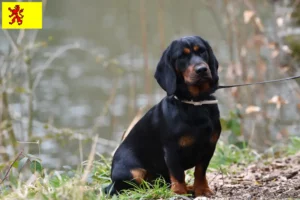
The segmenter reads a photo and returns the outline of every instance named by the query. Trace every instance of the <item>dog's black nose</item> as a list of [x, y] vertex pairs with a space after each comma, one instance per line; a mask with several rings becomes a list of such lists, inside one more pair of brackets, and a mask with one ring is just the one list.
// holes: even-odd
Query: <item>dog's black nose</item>
[[195, 72], [198, 74], [206, 73], [208, 69], [207, 70], [207, 66], [203, 65], [197, 65], [195, 68]]

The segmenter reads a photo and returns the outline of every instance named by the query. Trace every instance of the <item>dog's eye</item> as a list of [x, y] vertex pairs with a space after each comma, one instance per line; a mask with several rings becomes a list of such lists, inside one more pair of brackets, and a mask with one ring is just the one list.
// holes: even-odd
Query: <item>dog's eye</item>
[[198, 51], [199, 49], [199, 45], [198, 47], [197, 45], [193, 47], [194, 51]]
[[184, 48], [183, 51], [184, 54], [190, 54], [190, 52], [191, 52], [189, 48]]

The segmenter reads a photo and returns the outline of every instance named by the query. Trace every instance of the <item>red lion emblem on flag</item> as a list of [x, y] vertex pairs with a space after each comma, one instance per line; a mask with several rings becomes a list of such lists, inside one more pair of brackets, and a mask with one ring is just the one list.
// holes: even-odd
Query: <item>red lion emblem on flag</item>
[[8, 16], [13, 19], [12, 20], [12, 21], [8, 23], [10, 24], [14, 24], [16, 21], [17, 20], [18, 25], [21, 25], [23, 21], [22, 18], [25, 17], [21, 14], [24, 10], [25, 9], [20, 9], [20, 6], [19, 5], [15, 5], [14, 9], [11, 9], [9, 6], [8, 10], [11, 11], [11, 15]]

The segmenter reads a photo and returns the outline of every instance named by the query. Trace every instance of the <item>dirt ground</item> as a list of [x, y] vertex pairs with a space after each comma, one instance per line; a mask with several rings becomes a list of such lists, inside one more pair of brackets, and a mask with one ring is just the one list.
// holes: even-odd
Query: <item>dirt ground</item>
[[[227, 174], [218, 172], [208, 173], [209, 186], [214, 190], [215, 194], [212, 199], [232, 199], [236, 200], [243, 199], [243, 200], [250, 199], [300, 199], [300, 153], [289, 157], [272, 160], [268, 160], [246, 166], [234, 166], [228, 171], [234, 172], [236, 167], [236, 173]], [[206, 198], [195, 198], [198, 199], [208, 199]]]

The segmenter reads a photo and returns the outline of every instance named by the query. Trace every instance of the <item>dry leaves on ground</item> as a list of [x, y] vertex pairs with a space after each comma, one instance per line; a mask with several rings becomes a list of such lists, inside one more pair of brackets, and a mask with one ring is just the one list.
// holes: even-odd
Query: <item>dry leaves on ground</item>
[[[243, 171], [239, 171], [242, 166], [234, 166], [230, 169], [231, 173], [226, 175], [222, 173], [209, 173], [208, 177], [209, 177], [210, 186], [215, 192], [215, 196], [211, 199], [236, 199], [234, 200], [243, 199], [254, 199], [258, 198], [269, 199], [296, 198], [300, 198], [300, 152], [299, 154], [285, 158], [266, 161], [245, 166]], [[236, 167], [237, 168], [236, 173], [232, 173]]]

